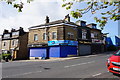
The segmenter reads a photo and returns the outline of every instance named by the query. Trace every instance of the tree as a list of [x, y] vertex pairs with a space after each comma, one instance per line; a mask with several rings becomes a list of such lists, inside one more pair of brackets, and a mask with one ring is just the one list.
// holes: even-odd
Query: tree
[[[7, 4], [14, 5], [12, 6], [18, 9], [18, 12], [22, 12], [23, 7], [24, 3], [23, 4], [22, 0], [2, 0], [0, 1], [5, 1]], [[26, 0], [27, 3], [29, 3], [34, 0]]]
[[[106, 2], [105, 0], [101, 0], [101, 2], [94, 2], [94, 0], [90, 0], [92, 1], [90, 2], [91, 1], [87, 2], [87, 4], [86, 8], [81, 9], [77, 9], [70, 12], [72, 13], [69, 14], [73, 15], [71, 16], [77, 19], [78, 18], [80, 18], [85, 14], [89, 12], [91, 12], [93, 14], [97, 13], [96, 12], [96, 11], [109, 8], [110, 6], [114, 6], [115, 8], [109, 11], [103, 12], [101, 12], [102, 17], [101, 18], [95, 17], [94, 18], [96, 22], [101, 23], [98, 25], [102, 28], [100, 29], [103, 29], [105, 25], [108, 21], [108, 20], [112, 20], [115, 21], [120, 20], [120, 8], [119, 4], [120, 6], [120, 1], [119, 0], [113, 1], [115, 0], [110, 0], [110, 2]], [[74, 5], [74, 4], [83, 2], [85, 0], [69, 0], [69, 2], [66, 1], [66, 0], [62, 0], [64, 1], [64, 4], [61, 6], [64, 7], [68, 10], [72, 8]]]
[[[120, 3], [120, 0], [109, 0], [109, 2], [104, 1], [106, 0], [101, 0], [101, 2], [96, 2], [93, 0], [89, 1], [91, 0], [88, 0], [86, 8], [81, 9], [77, 9], [73, 11], [72, 10], [70, 14], [73, 15], [71, 16], [77, 19], [78, 18], [80, 18], [85, 14], [89, 12], [92, 12], [90, 13], [95, 14], [96, 12], [96, 11], [109, 8], [110, 6], [114, 6], [115, 8], [109, 11], [103, 12], [101, 12], [102, 17], [101, 18], [95, 17], [94, 18], [96, 22], [101, 23], [98, 25], [102, 28], [100, 29], [103, 29], [105, 25], [108, 21], [108, 20], [112, 20], [115, 21], [120, 20], [120, 5], [119, 7]], [[6, 1], [6, 3], [13, 5], [13, 7], [17, 8], [18, 10], [18, 12], [22, 12], [23, 7], [24, 3], [23, 4], [22, 0], [0, 0], [2, 1]], [[72, 4], [80, 3], [84, 1], [85, 0], [69, 0], [69, 2], [66, 1], [66, 0], [62, 0], [64, 1], [64, 5], [63, 3], [62, 7], [66, 7], [67, 10], [71, 9], [74, 5]], [[34, 0], [25, 0], [28, 2], [26, 3], [29, 3]]]

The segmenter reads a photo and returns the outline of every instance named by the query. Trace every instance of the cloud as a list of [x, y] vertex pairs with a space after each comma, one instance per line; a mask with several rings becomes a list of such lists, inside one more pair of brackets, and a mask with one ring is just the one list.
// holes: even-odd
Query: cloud
[[69, 13], [69, 11], [66, 11], [64, 7], [63, 9], [62, 6], [61, 8], [62, 2], [61, 0], [35, 0], [29, 4], [27, 3], [24, 4], [23, 12], [21, 13], [16, 11], [18, 10], [12, 7], [12, 6], [5, 3], [4, 2], [0, 4], [5, 5], [1, 7], [2, 13], [0, 17], [0, 26], [3, 28], [0, 30], [0, 34], [2, 34], [3, 30], [6, 29], [11, 30], [11, 28], [19, 29], [17, 28], [21, 27], [25, 27], [24, 28], [27, 32], [29, 27], [45, 23], [45, 16], [49, 15], [48, 16], [50, 17], [50, 21], [54, 21], [56, 20], [63, 19], [65, 15]]

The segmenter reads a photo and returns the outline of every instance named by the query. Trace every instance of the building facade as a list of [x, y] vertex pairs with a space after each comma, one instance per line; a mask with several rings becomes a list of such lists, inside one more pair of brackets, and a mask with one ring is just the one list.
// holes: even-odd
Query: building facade
[[99, 53], [104, 52], [105, 46], [106, 46], [105, 43], [104, 37], [102, 32], [100, 31], [102, 30], [97, 29], [96, 24], [92, 23], [90, 24], [88, 24], [87, 27], [89, 27], [91, 30], [91, 37], [92, 43], [91, 48], [93, 55], [95, 53]]
[[2, 54], [2, 49], [1, 45], [2, 41], [2, 35], [0, 35], [0, 54]]
[[5, 54], [6, 52], [6, 54], [9, 53], [13, 56], [12, 57], [14, 60], [19, 59], [28, 59], [28, 55], [29, 57], [28, 52], [27, 46], [28, 40], [28, 33], [24, 31], [22, 27], [21, 26], [19, 30], [12, 29], [10, 32], [8, 30], [4, 30], [2, 37], [2, 42], [1, 46], [2, 52], [3, 53]]
[[[90, 28], [86, 27], [86, 22], [82, 21], [79, 21], [75, 23], [71, 22], [70, 23], [70, 18], [68, 15], [67, 19], [54, 21], [53, 22], [49, 22], [49, 17], [46, 17], [46, 23], [41, 25], [35, 26], [29, 28], [29, 34], [28, 43], [30, 58], [35, 58], [47, 57], [45, 58], [54, 57], [62, 57], [73, 56], [84, 55], [91, 54], [91, 39]], [[87, 49], [82, 49], [85, 48]]]
[[78, 53], [79, 57], [81, 55], [87, 55], [92, 53], [91, 50], [91, 40], [92, 42], [91, 37], [91, 33], [90, 28], [88, 28], [85, 21], [78, 20], [76, 23], [78, 25], [77, 30], [77, 34], [78, 38], [77, 36], [78, 46]]

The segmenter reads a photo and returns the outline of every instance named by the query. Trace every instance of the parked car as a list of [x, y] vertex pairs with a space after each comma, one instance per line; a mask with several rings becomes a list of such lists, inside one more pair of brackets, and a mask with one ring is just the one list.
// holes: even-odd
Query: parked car
[[108, 71], [114, 73], [112, 74], [116, 74], [120, 75], [120, 49], [116, 52], [108, 59], [107, 64]]

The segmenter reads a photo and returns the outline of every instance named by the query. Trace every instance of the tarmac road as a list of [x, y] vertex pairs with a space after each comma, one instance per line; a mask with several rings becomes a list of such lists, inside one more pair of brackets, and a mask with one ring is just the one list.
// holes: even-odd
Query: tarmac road
[[113, 75], [113, 74], [108, 72], [106, 66], [106, 62], [109, 56], [110, 57], [112, 54], [109, 52], [104, 54], [91, 55], [85, 56], [81, 56], [76, 59], [60, 60], [44, 61], [16, 61], [5, 63], [2, 64], [2, 78], [120, 78], [117, 76]]

